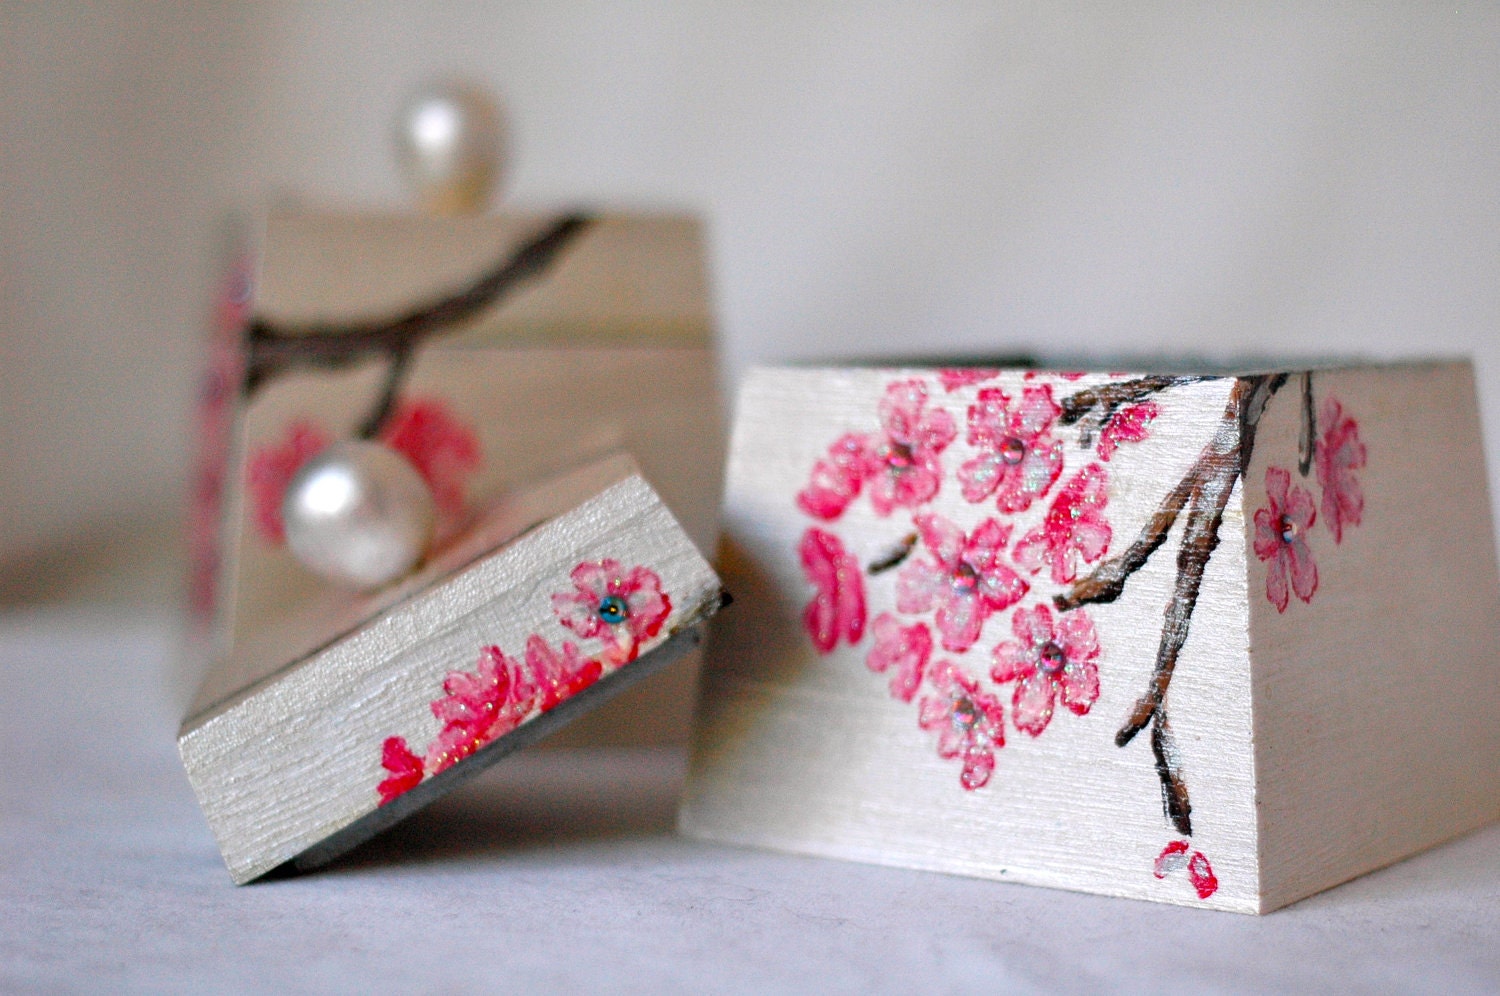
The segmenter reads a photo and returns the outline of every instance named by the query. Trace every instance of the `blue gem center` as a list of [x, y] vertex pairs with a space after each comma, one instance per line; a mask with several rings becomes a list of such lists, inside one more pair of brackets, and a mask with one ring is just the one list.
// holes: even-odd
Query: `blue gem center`
[[628, 606], [624, 599], [616, 595], [609, 595], [601, 599], [597, 612], [600, 619], [609, 624], [616, 625], [626, 620], [629, 615]]

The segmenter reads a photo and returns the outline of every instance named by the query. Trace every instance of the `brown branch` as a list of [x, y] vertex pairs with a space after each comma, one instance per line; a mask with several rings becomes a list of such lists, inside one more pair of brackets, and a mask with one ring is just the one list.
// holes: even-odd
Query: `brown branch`
[[1186, 783], [1182, 776], [1174, 741], [1163, 709], [1157, 711], [1155, 720], [1152, 725], [1152, 746], [1157, 772], [1161, 783], [1164, 810], [1178, 832], [1184, 836], [1192, 836], [1191, 806]]
[[1177, 578], [1172, 597], [1167, 607], [1155, 666], [1149, 688], [1116, 736], [1117, 746], [1124, 746], [1151, 721], [1161, 707], [1182, 648], [1186, 640], [1205, 568], [1219, 541], [1218, 531], [1238, 474], [1237, 460], [1233, 451], [1222, 454], [1214, 473], [1202, 487], [1195, 489], [1188, 512], [1185, 530], [1177, 561]]
[[868, 574], [873, 575], [892, 569], [900, 565], [910, 554], [918, 541], [919, 535], [915, 532], [911, 532], [901, 538], [882, 556], [868, 565], [866, 569]]
[[1165, 497], [1134, 543], [1121, 555], [1102, 563], [1086, 577], [1080, 579], [1067, 591], [1054, 596], [1054, 605], [1060, 611], [1067, 611], [1091, 603], [1101, 604], [1115, 601], [1122, 593], [1126, 582], [1166, 540], [1181, 511], [1207, 472], [1205, 461], [1200, 457], [1187, 474]]
[[424, 339], [450, 330], [459, 323], [480, 313], [526, 282], [542, 274], [569, 243], [592, 222], [588, 215], [572, 214], [557, 221], [465, 287], [405, 313], [389, 318], [341, 323], [318, 323], [294, 327], [278, 326], [263, 318], [252, 318], [247, 331], [248, 359], [244, 390], [247, 395], [286, 370], [302, 367], [342, 368], [376, 354], [395, 358], [400, 352], [414, 350]]
[[1298, 469], [1301, 476], [1305, 478], [1309, 474], [1314, 458], [1317, 432], [1316, 415], [1312, 385], [1313, 375], [1312, 371], [1304, 371], [1301, 375], [1301, 423], [1299, 435], [1299, 452]]

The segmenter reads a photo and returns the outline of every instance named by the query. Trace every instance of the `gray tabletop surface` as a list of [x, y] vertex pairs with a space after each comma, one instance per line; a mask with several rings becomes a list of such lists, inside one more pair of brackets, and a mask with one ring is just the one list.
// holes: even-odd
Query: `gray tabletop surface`
[[236, 888], [230, 882], [175, 756], [172, 697], [165, 688], [176, 632], [169, 616], [73, 608], [0, 614], [0, 991], [552, 992], [952, 992], [1185, 991], [1500, 992], [1500, 825], [1484, 830], [1261, 918], [718, 846], [679, 838], [672, 829], [685, 760], [674, 750], [533, 751], [509, 760], [321, 873]]

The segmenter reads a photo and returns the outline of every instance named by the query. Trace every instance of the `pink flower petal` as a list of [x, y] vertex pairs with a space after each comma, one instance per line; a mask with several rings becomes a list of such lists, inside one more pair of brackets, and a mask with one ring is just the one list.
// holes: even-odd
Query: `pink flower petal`
[[995, 646], [992, 652], [993, 665], [990, 678], [998, 685], [1030, 676], [1036, 671], [1036, 664], [1032, 655], [1031, 645], [1010, 641], [1005, 641]]
[[1056, 683], [1059, 699], [1069, 710], [1078, 715], [1086, 715], [1098, 697], [1100, 688], [1098, 668], [1092, 661], [1071, 661], [1057, 674]]
[[440, 512], [452, 516], [464, 511], [466, 480], [481, 465], [482, 453], [477, 433], [454, 414], [442, 400], [434, 398], [406, 399], [397, 405], [380, 436], [387, 445], [407, 458], [417, 469], [432, 490], [435, 503]]
[[938, 607], [935, 617], [935, 624], [942, 638], [942, 646], [951, 652], [960, 653], [969, 649], [979, 638], [986, 615], [985, 609], [977, 595], [949, 597]]
[[799, 549], [805, 576], [815, 589], [815, 594], [804, 610], [803, 624], [820, 653], [830, 653], [842, 638], [853, 644], [863, 636], [865, 609], [862, 572], [858, 563], [844, 548], [839, 538], [818, 528], [806, 530]]
[[1051, 720], [1054, 704], [1055, 690], [1050, 679], [1040, 671], [1018, 682], [1015, 688], [1012, 705], [1012, 719], [1018, 729], [1036, 738], [1044, 730]]
[[1189, 878], [1197, 894], [1200, 899], [1209, 899], [1217, 890], [1219, 883], [1206, 856], [1201, 852], [1195, 851], [1188, 863]]
[[423, 760], [409, 749], [403, 737], [389, 737], [384, 742], [382, 752], [382, 767], [391, 774], [378, 784], [377, 789], [380, 800], [379, 805], [384, 806], [420, 783], [424, 775]]
[[920, 622], [910, 627], [902, 627], [896, 617], [888, 613], [882, 613], [872, 624], [874, 644], [866, 659], [867, 666], [874, 672], [891, 671], [890, 689], [892, 696], [902, 701], [910, 702], [919, 688], [932, 651], [932, 638], [926, 626]]
[[1269, 560], [1277, 555], [1282, 545], [1282, 535], [1279, 523], [1279, 510], [1273, 505], [1268, 508], [1257, 509], [1254, 515], [1255, 534], [1252, 546], [1257, 557], [1262, 560]]
[[1093, 661], [1099, 651], [1099, 644], [1093, 623], [1084, 610], [1078, 609], [1063, 614], [1058, 621], [1055, 638], [1070, 661], [1081, 662]]
[[1154, 862], [1154, 876], [1158, 879], [1164, 879], [1167, 875], [1180, 869], [1186, 865], [1188, 859], [1187, 854], [1190, 846], [1187, 840], [1179, 840], [1168, 843]]
[[1281, 612], [1285, 612], [1289, 602], [1288, 569], [1288, 556], [1283, 548], [1279, 550], [1277, 556], [1267, 562], [1267, 576], [1266, 587], [1268, 600]]
[[975, 749], [966, 752], [959, 782], [965, 790], [973, 791], [983, 787], [990, 779], [996, 763], [993, 751], [988, 749]]
[[1305, 542], [1300, 538], [1286, 545], [1286, 553], [1285, 562], [1290, 578], [1292, 590], [1304, 602], [1310, 603], [1318, 585], [1318, 570], [1311, 551]]

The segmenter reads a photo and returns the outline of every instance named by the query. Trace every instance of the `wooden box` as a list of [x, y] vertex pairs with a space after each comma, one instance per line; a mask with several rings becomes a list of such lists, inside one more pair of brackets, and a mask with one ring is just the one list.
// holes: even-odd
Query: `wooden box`
[[[700, 549], [713, 548], [724, 447], [701, 228], [690, 218], [666, 215], [527, 215], [450, 219], [397, 216], [279, 213], [271, 215], [224, 289], [199, 418], [202, 438], [192, 514], [193, 657], [200, 672], [265, 673], [294, 660], [306, 640], [277, 644], [275, 636], [333, 596], [288, 553], [279, 527], [280, 492], [299, 463], [331, 441], [369, 433], [414, 460], [432, 487], [439, 506], [439, 546], [465, 533], [500, 496], [601, 454], [628, 448]], [[691, 713], [697, 654], [568, 730], [573, 742], [686, 742]], [[346, 608], [323, 607], [329, 620]]]
[[[698, 645], [698, 624], [718, 610], [722, 594], [716, 575], [627, 456], [593, 462], [495, 503], [466, 534], [436, 553], [418, 572], [371, 595], [322, 597], [258, 632], [237, 657], [212, 671], [179, 735], [178, 750], [233, 880], [242, 884], [280, 867], [312, 868], [342, 853], [512, 751], [535, 741]], [[295, 647], [288, 663], [267, 672], [255, 666]]]
[[1472, 370], [1464, 362], [1208, 376], [961, 369], [770, 369], [753, 372], [740, 393], [726, 480], [721, 567], [737, 603], [711, 637], [681, 828], [693, 836], [801, 852], [1244, 912], [1267, 912], [1500, 817], [1500, 592]]

